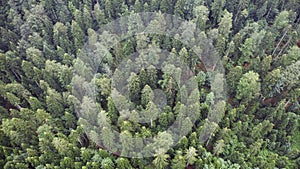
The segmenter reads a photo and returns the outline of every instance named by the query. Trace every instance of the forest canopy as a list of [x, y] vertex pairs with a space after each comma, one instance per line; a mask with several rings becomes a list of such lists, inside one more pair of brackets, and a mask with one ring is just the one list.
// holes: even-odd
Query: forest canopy
[[101, 168], [105, 169], [152, 168], [162, 169], [207, 168], [286, 168], [297, 169], [300, 165], [300, 14], [300, 3], [296, 0], [275, 0], [271, 1], [241, 0], [130, 0], [123, 1], [113, 0], [32, 0], [28, 1], [12, 0], [1, 0], [0, 10], [0, 168], [8, 169], [17, 168]]

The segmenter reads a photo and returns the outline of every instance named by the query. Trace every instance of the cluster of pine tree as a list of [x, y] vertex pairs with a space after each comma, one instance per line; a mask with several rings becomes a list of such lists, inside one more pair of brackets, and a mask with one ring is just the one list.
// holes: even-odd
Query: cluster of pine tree
[[[174, 169], [193, 168], [293, 168], [300, 168], [300, 50], [296, 42], [300, 37], [300, 3], [296, 0], [274, 0], [270, 1], [256, 0], [74, 0], [67, 1], [58, 0], [1, 0], [0, 10], [0, 168], [77, 168], [127, 169], [132, 168], [170, 168]], [[160, 30], [168, 20], [161, 16], [165, 13], [176, 16], [193, 23], [195, 27], [185, 25], [181, 34], [174, 35], [180, 39], [192, 40], [195, 35], [210, 40], [222, 62], [226, 81], [227, 96], [226, 103], [215, 101], [221, 96], [212, 89], [219, 89], [213, 82], [219, 77], [204, 66], [197, 52], [175, 38], [157, 34], [145, 35], [141, 34], [130, 37], [120, 42], [108, 51], [105, 59], [98, 65], [95, 72], [87, 68], [81, 55], [89, 55], [83, 50], [87, 42], [93, 44], [99, 38], [109, 42], [114, 42], [113, 36], [108, 32], [98, 33], [104, 25], [124, 16], [142, 12], [157, 12], [158, 17], [149, 24], [153, 30]], [[132, 147], [133, 143], [125, 139], [134, 137], [139, 138], [154, 137], [159, 144], [149, 145], [149, 149], [153, 149], [155, 156], [140, 158], [129, 158], [127, 153]], [[175, 140], [165, 132], [177, 119], [183, 119], [177, 132], [182, 136], [175, 145], [165, 150], [160, 145], [170, 144]], [[87, 78], [95, 84], [95, 98], [81, 97], [86, 90], [75, 85], [81, 83]], [[189, 87], [178, 85], [181, 77], [194, 76], [197, 90], [189, 91]], [[208, 120], [209, 109], [213, 105], [223, 116], [218, 124]], [[123, 67], [122, 61], [132, 54], [150, 48], [148, 53], [139, 53], [145, 60], [129, 60]], [[131, 28], [142, 27], [145, 22], [140, 18], [135, 18], [135, 22], [124, 21], [129, 33]], [[114, 147], [114, 136], [111, 129], [119, 132], [123, 145], [119, 147]], [[160, 60], [161, 53], [160, 49], [169, 52], [166, 59], [175, 64], [166, 64]], [[189, 68], [188, 74], [174, 63], [180, 58]], [[208, 57], [213, 54], [204, 43], [199, 50]], [[213, 131], [201, 142], [203, 130]], [[109, 128], [104, 125], [100, 117], [113, 127]], [[182, 116], [181, 110], [188, 112], [189, 116]], [[137, 66], [138, 72], [132, 71], [132, 65]], [[118, 84], [122, 84], [126, 76], [126, 88]], [[194, 30], [200, 33], [189, 37]], [[128, 95], [128, 99], [123, 96], [124, 90]], [[78, 101], [82, 103], [78, 112]], [[187, 98], [186, 104], [180, 99]], [[149, 66], [139, 68], [140, 64]], [[165, 98], [162, 102], [156, 98]], [[141, 123], [141, 118], [148, 122]], [[98, 52], [104, 52], [98, 47]]]

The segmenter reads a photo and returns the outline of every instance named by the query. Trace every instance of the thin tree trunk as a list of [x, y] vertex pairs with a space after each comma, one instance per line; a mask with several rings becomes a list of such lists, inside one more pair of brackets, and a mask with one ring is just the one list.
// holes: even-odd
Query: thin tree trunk
[[17, 104], [16, 107], [16, 108], [20, 111], [22, 107], [21, 106]]
[[18, 74], [16, 73], [14, 73], [16, 72], [12, 70], [13, 73], [20, 82], [21, 80]]
[[284, 50], [290, 42], [291, 38], [291, 36], [286, 44], [285, 44], [276, 57], [277, 59], [280, 55]]
[[231, 49], [231, 46], [229, 44], [229, 48], [228, 48], [225, 56], [228, 57], [229, 54]]
[[[191, 156], [187, 159], [186, 167], [188, 167], [190, 161]], [[190, 154], [191, 155], [191, 154]]]
[[238, 5], [238, 7], [234, 21], [235, 24], [236, 22], [240, 12], [241, 6], [240, 2]]
[[206, 146], [207, 147], [213, 134], [213, 133], [212, 131], [207, 141]]
[[300, 21], [300, 15], [299, 15], [295, 24], [298, 24]]
[[270, 7], [266, 16], [266, 19], [268, 19], [270, 12], [272, 8], [273, 7]]
[[239, 13], [240, 7], [240, 5], [236, 14], [236, 16], [234, 20], [234, 23], [236, 23]]
[[284, 34], [280, 40], [277, 44], [277, 45], [272, 54], [272, 57], [274, 55], [277, 49], [286, 35], [289, 29], [287, 29]]

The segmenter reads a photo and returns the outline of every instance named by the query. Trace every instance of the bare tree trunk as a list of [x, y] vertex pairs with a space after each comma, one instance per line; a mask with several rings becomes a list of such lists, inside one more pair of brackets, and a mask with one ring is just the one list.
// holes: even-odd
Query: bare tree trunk
[[16, 72], [12, 70], [13, 73], [18, 80], [21, 81], [21, 80], [18, 74], [16, 73], [14, 73]]
[[240, 8], [241, 8], [239, 4], [239, 6], [234, 20], [234, 23], [236, 23], [239, 13]]
[[280, 55], [284, 50], [290, 42], [291, 38], [291, 36], [286, 44], [285, 44], [276, 57], [277, 59]]
[[16, 108], [20, 111], [22, 107], [21, 106], [17, 104], [16, 107]]
[[205, 146], [207, 147], [213, 134], [213, 133], [212, 131], [209, 137]]
[[295, 24], [297, 25], [300, 21], [300, 15], [299, 15]]
[[272, 57], [274, 55], [277, 49], [286, 35], [289, 29], [287, 29], [284, 34], [280, 40], [277, 44], [277, 45], [272, 54]]
[[225, 56], [228, 57], [229, 54], [231, 49], [231, 46], [229, 44], [229, 48], [228, 48]]
[[270, 7], [266, 16], [266, 19], [268, 19], [270, 12], [272, 8], [273, 7]]

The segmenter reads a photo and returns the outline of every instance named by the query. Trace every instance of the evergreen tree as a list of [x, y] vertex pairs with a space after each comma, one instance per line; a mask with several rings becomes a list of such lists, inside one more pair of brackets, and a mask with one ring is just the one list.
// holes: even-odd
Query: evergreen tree
[[237, 93], [236, 97], [239, 99], [243, 99], [243, 101], [248, 102], [257, 97], [259, 93], [261, 88], [260, 86], [260, 82], [259, 75], [256, 73], [252, 71], [249, 72], [244, 74], [239, 81], [239, 82], [237, 86]]
[[114, 138], [115, 140], [114, 136], [115, 138], [113, 131], [111, 131], [111, 129], [107, 127], [103, 127], [101, 131], [101, 137], [104, 145], [108, 150], [113, 151], [114, 151], [115, 146], [114, 143]]
[[[299, 99], [300, 95], [299, 80], [299, 57], [300, 43], [298, 39], [300, 32], [299, 21], [300, 2], [294, 0], [289, 1], [217, 0], [178, 0], [174, 1], [162, 0], [129, 0], [125, 1], [113, 0], [73, 0], [69, 1], [57, 0], [22, 1], [2, 0], [0, 6], [0, 168], [98, 168], [260, 168], [299, 168]], [[195, 78], [197, 84], [184, 84], [189, 78]], [[220, 60], [210, 60], [212, 56], [216, 59], [216, 51], [221, 56]], [[181, 61], [184, 61], [191, 71], [186, 71]], [[224, 68], [224, 72], [214, 73]], [[165, 14], [176, 15], [171, 17]]]
[[217, 0], [213, 2], [211, 8], [212, 12], [213, 24], [216, 24], [219, 20], [219, 19], [222, 14], [225, 3], [225, 0]]
[[83, 33], [82, 29], [76, 21], [73, 21], [71, 27], [71, 31], [73, 36], [75, 51], [73, 52], [77, 52], [77, 50], [81, 48], [83, 46], [84, 40], [83, 42], [84, 38], [84, 31]]
[[197, 28], [198, 28], [203, 31], [205, 30], [207, 26], [207, 22], [209, 18], [208, 19], [209, 15], [209, 10], [206, 6], [202, 5], [198, 5], [200, 6], [195, 6], [193, 10], [195, 18], [195, 22], [197, 26]]
[[121, 157], [116, 160], [117, 168], [122, 169], [127, 169], [132, 168], [132, 167], [129, 160], [127, 158], [123, 158]]
[[166, 167], [167, 165], [168, 167], [168, 161], [167, 161], [169, 157], [169, 155], [167, 154], [162, 153], [164, 152], [159, 152], [162, 150], [158, 149], [157, 151], [157, 155], [153, 161], [152, 163], [153, 163], [156, 168], [162, 169]]
[[151, 100], [153, 103], [154, 99], [153, 101], [154, 97], [154, 94], [150, 86], [146, 85], [145, 86], [142, 91], [141, 100], [142, 107], [143, 105], [146, 109], [146, 107]]
[[181, 151], [177, 151], [175, 156], [173, 160], [172, 159], [172, 163], [171, 168], [174, 169], [184, 169], [186, 166], [186, 162], [184, 156], [183, 156]]
[[113, 161], [109, 158], [108, 157], [104, 159], [101, 161], [101, 168], [106, 169], [114, 169], [114, 165]]
[[186, 150], [185, 156], [186, 162], [187, 160], [186, 167], [189, 165], [193, 165], [197, 159], [197, 151], [194, 147], [190, 147], [190, 148]]

